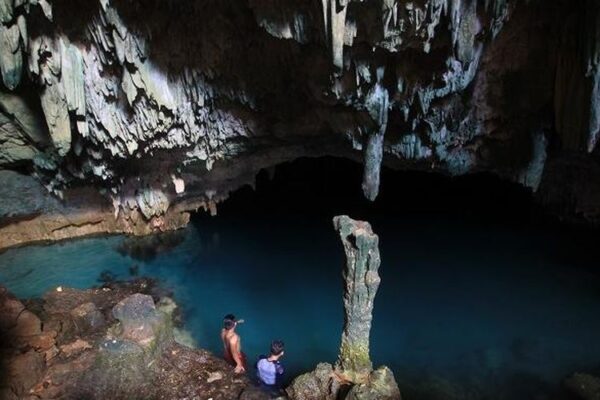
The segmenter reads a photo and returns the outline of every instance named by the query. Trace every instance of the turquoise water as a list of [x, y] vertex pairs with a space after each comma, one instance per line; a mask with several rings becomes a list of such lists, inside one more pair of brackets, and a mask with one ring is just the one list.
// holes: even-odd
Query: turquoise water
[[[571, 232], [517, 225], [481, 222], [474, 218], [422, 214], [409, 217], [373, 217], [371, 221], [380, 238], [382, 261], [382, 283], [376, 300], [372, 336], [372, 357], [375, 365], [386, 364], [392, 368], [409, 400], [430, 389], [418, 386], [442, 380], [466, 398], [502, 398], [525, 399], [556, 392], [563, 377], [575, 371], [597, 371], [600, 366], [600, 274], [592, 252], [594, 244]], [[200, 218], [180, 233], [181, 244], [140, 261], [117, 251], [126, 238], [119, 236], [73, 240], [45, 246], [31, 246], [0, 253], [0, 282], [21, 297], [35, 297], [60, 285], [84, 288], [99, 284], [98, 277], [107, 269], [119, 279], [129, 279], [131, 266], [138, 265], [139, 275], [156, 277], [173, 291], [177, 302], [183, 307], [186, 325], [199, 345], [220, 354], [219, 329], [223, 315], [231, 312], [247, 321], [239, 327], [244, 350], [251, 361], [268, 350], [268, 342], [276, 337], [286, 341], [286, 363], [290, 376], [312, 368], [319, 361], [335, 361], [343, 318], [340, 274], [344, 259], [342, 247], [328, 217], [278, 216], [271, 219], [260, 217], [238, 218], [234, 217]]]

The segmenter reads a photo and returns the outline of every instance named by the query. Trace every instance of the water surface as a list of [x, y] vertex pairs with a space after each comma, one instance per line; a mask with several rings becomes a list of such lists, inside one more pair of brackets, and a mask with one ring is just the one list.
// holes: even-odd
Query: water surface
[[[460, 398], [552, 398], [563, 378], [574, 371], [596, 371], [600, 365], [600, 278], [589, 240], [571, 232], [498, 222], [487, 222], [462, 216], [416, 214], [408, 217], [372, 217], [373, 230], [380, 235], [382, 283], [376, 300], [372, 336], [372, 357], [376, 365], [387, 364], [394, 370], [407, 399], [429, 398], [433, 387], [444, 387]], [[247, 321], [239, 327], [244, 349], [250, 360], [267, 351], [270, 339], [283, 339], [287, 347], [285, 360], [290, 376], [311, 369], [318, 361], [335, 361], [343, 318], [341, 272], [344, 260], [343, 249], [328, 217], [282, 216], [239, 217], [200, 218], [183, 231], [172, 249], [165, 246], [156, 254], [136, 253], [134, 258], [117, 250], [127, 238], [119, 236], [73, 240], [45, 246], [32, 246], [10, 250], [0, 255], [0, 281], [20, 297], [35, 297], [60, 285], [82, 288], [98, 285], [101, 272], [110, 271], [117, 279], [129, 279], [134, 265], [140, 275], [155, 277], [172, 290], [178, 303], [184, 308], [186, 325], [199, 345], [220, 354], [219, 330], [223, 315], [231, 312]]]

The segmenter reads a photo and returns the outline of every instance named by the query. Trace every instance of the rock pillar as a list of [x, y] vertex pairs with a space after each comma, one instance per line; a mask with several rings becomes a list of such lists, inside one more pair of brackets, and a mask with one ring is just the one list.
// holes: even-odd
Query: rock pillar
[[344, 284], [344, 297], [345, 319], [338, 362], [337, 367], [351, 380], [355, 382], [369, 375], [372, 370], [372, 365], [369, 353], [369, 340], [374, 300], [380, 281], [378, 270], [380, 263], [380, 255], [378, 247], [378, 236], [374, 234], [368, 222], [353, 220], [347, 216], [336, 216], [334, 220], [334, 227], [338, 232], [342, 241], [347, 260], [343, 274]]

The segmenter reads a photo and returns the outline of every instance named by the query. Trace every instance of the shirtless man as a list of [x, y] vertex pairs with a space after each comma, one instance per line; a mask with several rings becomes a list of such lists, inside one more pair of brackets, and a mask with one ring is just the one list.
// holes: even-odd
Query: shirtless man
[[235, 367], [234, 373], [242, 373], [246, 371], [246, 356], [241, 350], [240, 336], [235, 331], [236, 324], [244, 322], [241, 320], [236, 320], [234, 314], [229, 314], [224, 317], [223, 328], [221, 331], [221, 338], [223, 342], [224, 350], [224, 357], [226, 361]]

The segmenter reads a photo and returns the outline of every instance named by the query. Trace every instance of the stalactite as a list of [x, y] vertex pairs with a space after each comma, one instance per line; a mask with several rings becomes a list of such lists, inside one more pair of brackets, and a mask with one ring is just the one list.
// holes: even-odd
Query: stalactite
[[384, 135], [387, 128], [389, 105], [389, 93], [382, 85], [383, 74], [384, 70], [381, 68], [377, 71], [378, 80], [370, 94], [367, 103], [367, 108], [371, 117], [377, 126], [376, 131], [372, 133], [368, 136], [364, 154], [364, 171], [362, 187], [364, 195], [371, 201], [375, 200], [379, 192], [381, 164], [383, 160], [383, 149]]

